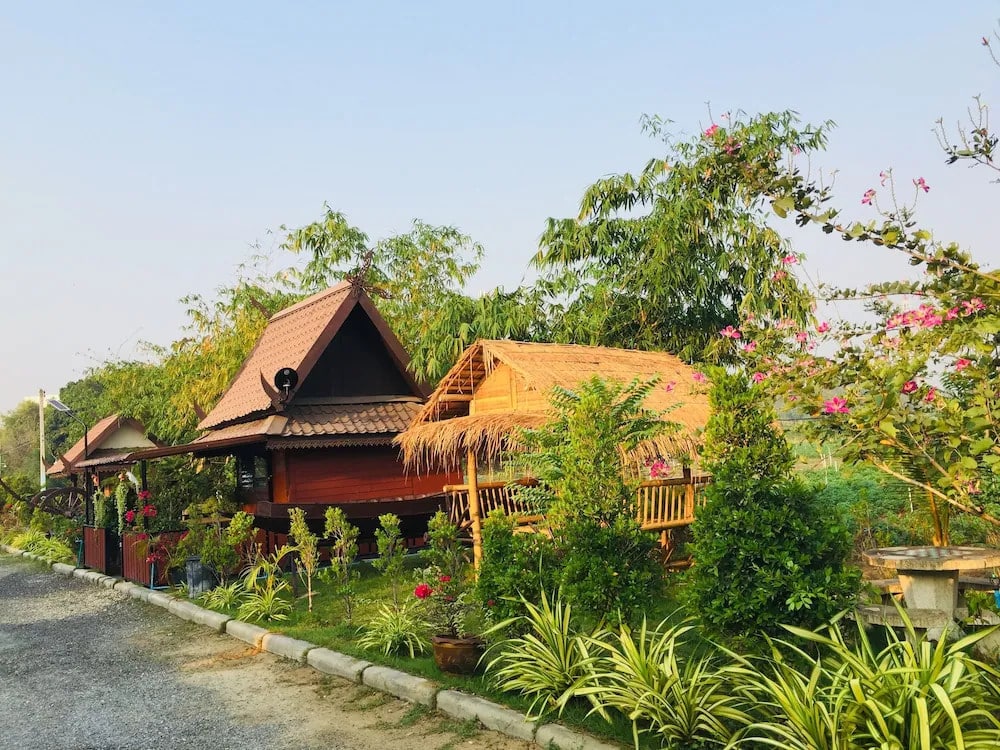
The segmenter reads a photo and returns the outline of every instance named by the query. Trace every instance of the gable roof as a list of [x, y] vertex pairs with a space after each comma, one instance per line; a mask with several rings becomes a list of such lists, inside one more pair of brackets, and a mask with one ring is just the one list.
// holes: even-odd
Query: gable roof
[[212, 430], [253, 417], [278, 412], [262, 383], [262, 379], [270, 386], [273, 377], [281, 368], [289, 367], [297, 371], [299, 387], [305, 382], [311, 370], [338, 332], [350, 313], [359, 306], [375, 327], [394, 363], [412, 389], [413, 395], [425, 396], [426, 388], [415, 380], [408, 370], [409, 357], [364, 290], [345, 281], [285, 309], [272, 316], [260, 338], [219, 401], [198, 426], [200, 430]]
[[431, 395], [409, 429], [397, 438], [407, 465], [439, 464], [450, 465], [470, 449], [494, 458], [515, 442], [519, 428], [540, 426], [549, 420], [552, 412], [547, 408], [469, 415], [470, 397], [486, 377], [501, 364], [510, 367], [526, 390], [547, 393], [556, 385], [573, 391], [583, 381], [595, 375], [624, 382], [659, 378], [660, 384], [647, 396], [644, 406], [655, 411], [669, 411], [664, 420], [680, 424], [680, 430], [666, 434], [641, 450], [641, 457], [691, 454], [699, 441], [699, 434], [709, 417], [708, 394], [697, 387], [694, 368], [668, 353], [576, 345], [520, 342], [499, 340], [481, 340], [468, 347]]
[[[87, 431], [86, 440], [82, 438], [68, 450], [64, 452], [46, 472], [50, 476], [61, 476], [79, 467], [125, 462], [129, 454], [138, 449], [161, 446], [164, 444], [151, 436], [145, 437], [141, 443], [129, 446], [118, 446], [108, 449], [101, 447], [123, 428], [130, 428], [145, 436], [146, 428], [140, 421], [130, 418], [124, 418], [117, 414], [112, 414], [99, 421]], [[86, 448], [87, 456], [83, 456]]]

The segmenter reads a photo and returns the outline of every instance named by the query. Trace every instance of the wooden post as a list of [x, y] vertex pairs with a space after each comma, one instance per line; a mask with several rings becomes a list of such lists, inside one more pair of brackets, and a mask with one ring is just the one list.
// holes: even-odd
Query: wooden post
[[473, 449], [467, 451], [467, 482], [473, 546], [474, 569], [478, 572], [482, 558], [482, 543], [480, 507], [478, 489], [478, 469], [476, 455]]
[[687, 518], [693, 519], [695, 512], [695, 487], [690, 467], [683, 467], [683, 476], [686, 482], [685, 491], [685, 514]]

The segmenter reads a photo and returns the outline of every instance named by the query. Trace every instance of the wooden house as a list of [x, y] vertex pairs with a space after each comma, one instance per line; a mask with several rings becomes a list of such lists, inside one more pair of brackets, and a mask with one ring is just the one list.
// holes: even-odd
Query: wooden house
[[404, 532], [413, 543], [420, 543], [426, 518], [441, 506], [443, 486], [456, 477], [452, 472], [438, 471], [418, 476], [406, 472], [394, 441], [422, 408], [428, 389], [408, 372], [408, 355], [364, 290], [345, 282], [305, 299], [271, 317], [262, 335], [220, 400], [198, 425], [204, 434], [189, 444], [139, 454], [147, 458], [190, 452], [197, 456], [233, 455], [237, 462], [237, 493], [246, 510], [256, 515], [258, 526], [273, 530], [287, 529], [289, 507], [303, 507], [310, 519], [320, 519], [329, 505], [340, 506], [361, 528], [364, 537], [378, 515], [392, 511], [404, 519]]
[[398, 438], [407, 466], [416, 471], [465, 471], [465, 483], [447, 486], [451, 518], [470, 527], [478, 563], [480, 518], [496, 507], [508, 512], [521, 510], [509, 491], [511, 477], [498, 481], [488, 481], [505, 450], [516, 449], [520, 428], [538, 427], [552, 418], [549, 395], [556, 385], [571, 390], [594, 375], [621, 381], [660, 379], [644, 403], [647, 408], [667, 412], [665, 418], [680, 427], [640, 446], [632, 457], [640, 465], [647, 461], [668, 460], [676, 469], [670, 477], [645, 480], [640, 487], [636, 515], [645, 529], [660, 531], [663, 544], [668, 545], [668, 530], [691, 524], [706, 477], [692, 475], [700, 432], [709, 417], [708, 399], [695, 370], [671, 354], [600, 347], [507, 341], [480, 340], [466, 350], [419, 411], [410, 428]]

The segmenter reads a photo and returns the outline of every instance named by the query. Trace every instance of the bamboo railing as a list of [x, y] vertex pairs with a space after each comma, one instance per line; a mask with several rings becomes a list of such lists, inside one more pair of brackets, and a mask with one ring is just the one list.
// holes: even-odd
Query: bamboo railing
[[[688, 525], [693, 522], [698, 508], [704, 504], [704, 489], [711, 479], [707, 476], [687, 476], [682, 478], [659, 480], [648, 480], [640, 484], [637, 491], [636, 508], [636, 519], [645, 531], [663, 531]], [[511, 488], [512, 484], [526, 486], [535, 485], [535, 480], [521, 479], [514, 482], [478, 482], [479, 515], [484, 518], [493, 510], [500, 509], [507, 515], [517, 515], [519, 525], [534, 526], [544, 518], [518, 500]], [[469, 491], [467, 485], [448, 485], [443, 488], [448, 497], [447, 504], [449, 519], [464, 530], [472, 524], [469, 503]]]

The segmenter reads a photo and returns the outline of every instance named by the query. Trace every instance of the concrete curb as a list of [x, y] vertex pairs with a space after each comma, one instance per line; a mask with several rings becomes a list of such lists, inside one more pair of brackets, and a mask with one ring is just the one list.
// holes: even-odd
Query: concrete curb
[[225, 632], [231, 636], [247, 643], [255, 648], [262, 649], [262, 643], [264, 636], [271, 632], [264, 628], [238, 620], [232, 619], [227, 622], [225, 626]]
[[270, 632], [262, 637], [262, 648], [266, 651], [303, 664], [309, 651], [318, 647], [314, 644], [279, 634]]
[[524, 715], [514, 710], [479, 697], [451, 690], [442, 690], [437, 695], [437, 710], [461, 720], [475, 719], [485, 727], [519, 739], [530, 741], [534, 740], [537, 721], [530, 720]]
[[306, 662], [315, 669], [326, 674], [331, 674], [359, 684], [362, 680], [362, 673], [368, 668], [374, 666], [372, 662], [364, 661], [326, 648], [318, 647], [308, 651]]
[[[302, 640], [292, 638], [196, 605], [190, 601], [91, 570], [55, 562], [51, 567], [54, 573], [103, 586], [135, 599], [161, 607], [180, 619], [204, 626], [278, 656], [309, 665], [317, 671], [359, 683], [409, 702], [424, 705], [456, 718], [476, 721], [486, 728], [514, 738], [533, 742], [541, 747], [562, 750], [622, 750], [619, 746], [607, 743], [557, 724], [541, 725], [514, 710], [477, 696], [441, 688], [430, 680], [349, 656]], [[41, 559], [10, 546], [0, 544], [0, 549], [11, 555]]]
[[429, 680], [411, 675], [401, 671], [387, 667], [373, 665], [362, 672], [362, 683], [372, 688], [392, 694], [410, 702], [425, 705], [431, 708], [435, 708], [438, 687]]

